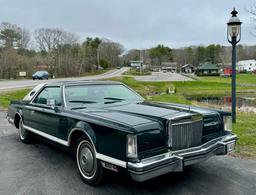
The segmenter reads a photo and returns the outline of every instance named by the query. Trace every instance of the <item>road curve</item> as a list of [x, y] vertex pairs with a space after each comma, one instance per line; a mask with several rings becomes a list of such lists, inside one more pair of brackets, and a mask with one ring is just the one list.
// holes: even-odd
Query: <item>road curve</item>
[[11, 80], [1, 81], [0, 84], [0, 91], [5, 91], [17, 89], [33, 87], [41, 83], [56, 81], [62, 81], [71, 80], [69, 81], [78, 80], [76, 81], [83, 80], [91, 80], [106, 79], [119, 76], [130, 68], [127, 67], [126, 67], [119, 69], [111, 70], [103, 74], [90, 76], [80, 77], [59, 78], [48, 80], [31, 80], [33, 79], [27, 80]]

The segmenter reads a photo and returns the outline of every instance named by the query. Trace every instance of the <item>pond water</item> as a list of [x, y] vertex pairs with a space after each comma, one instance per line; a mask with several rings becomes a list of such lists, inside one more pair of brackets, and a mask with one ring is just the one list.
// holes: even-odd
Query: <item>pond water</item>
[[[216, 108], [228, 111], [232, 110], [231, 109], [231, 97], [229, 96], [226, 96], [222, 97], [206, 97], [188, 98], [188, 99], [193, 101], [193, 103], [197, 105], [209, 107]], [[256, 113], [256, 94], [238, 94], [237, 97], [237, 107], [238, 111], [243, 112], [252, 112]]]

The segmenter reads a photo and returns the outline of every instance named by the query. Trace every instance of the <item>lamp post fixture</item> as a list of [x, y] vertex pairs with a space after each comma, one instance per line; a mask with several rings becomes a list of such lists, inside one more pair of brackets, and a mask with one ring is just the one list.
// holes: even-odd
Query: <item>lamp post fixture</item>
[[237, 16], [238, 12], [234, 8], [232, 12], [231, 13], [232, 16], [227, 24], [227, 36], [228, 42], [232, 44], [232, 122], [235, 123], [236, 123], [236, 45], [241, 39], [241, 25], [242, 23]]

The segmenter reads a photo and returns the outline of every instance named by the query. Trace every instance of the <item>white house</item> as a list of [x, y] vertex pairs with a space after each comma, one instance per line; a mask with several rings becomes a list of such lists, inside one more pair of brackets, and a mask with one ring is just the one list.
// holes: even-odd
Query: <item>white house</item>
[[194, 66], [190, 64], [186, 64], [181, 67], [181, 72], [186, 73], [191, 73], [195, 72], [195, 66]]
[[250, 72], [256, 70], [256, 60], [252, 59], [250, 60], [244, 60], [237, 62], [237, 70], [240, 71], [245, 71]]

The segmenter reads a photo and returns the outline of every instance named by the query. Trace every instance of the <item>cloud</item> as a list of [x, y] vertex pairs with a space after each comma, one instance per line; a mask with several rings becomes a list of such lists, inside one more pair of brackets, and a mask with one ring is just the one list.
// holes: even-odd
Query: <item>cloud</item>
[[226, 0], [228, 1], [218, 0], [213, 1], [207, 0], [163, 0], [159, 1], [151, 0], [125, 0], [127, 1], [110, 0], [106, 1], [102, 0], [75, 0], [71, 1], [65, 0], [25, 0], [21, 1], [17, 0], [1, 1], [0, 14], [0, 21], [7, 21], [27, 28], [32, 31], [40, 27], [58, 27], [77, 34], [83, 39], [87, 36], [96, 36], [105, 37], [121, 43], [128, 49], [133, 48], [145, 48], [153, 46], [159, 43], [167, 45], [171, 47], [180, 47], [192, 45], [215, 43], [216, 44], [228, 44], [226, 40], [226, 23], [229, 19], [232, 8], [235, 7], [239, 12], [239, 17], [243, 23], [242, 30], [243, 35], [241, 43], [254, 44], [255, 39], [250, 33], [252, 26], [250, 15], [244, 8], [252, 4], [252, 0]]

